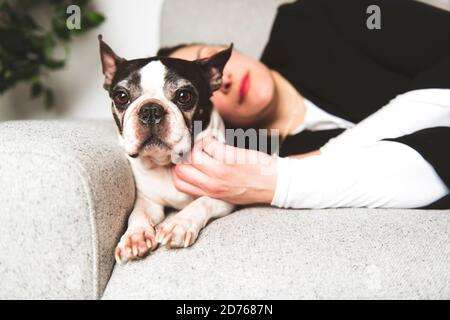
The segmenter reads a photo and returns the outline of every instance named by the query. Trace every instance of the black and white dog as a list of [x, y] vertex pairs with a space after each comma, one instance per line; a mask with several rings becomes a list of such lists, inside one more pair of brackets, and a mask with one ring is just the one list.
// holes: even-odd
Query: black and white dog
[[[211, 132], [224, 139], [224, 125], [219, 115], [212, 105], [210, 98], [213, 92], [221, 87], [223, 69], [231, 55], [233, 45], [209, 58], [191, 61], [165, 57], [156, 57], [128, 60], [117, 56], [99, 35], [101, 61], [105, 78], [104, 86], [112, 100], [112, 113], [118, 128], [120, 142], [129, 158], [136, 182], [137, 197], [128, 221], [128, 228], [115, 249], [116, 262], [121, 263], [144, 256], [160, 244], [172, 247], [187, 247], [194, 243], [200, 231], [210, 219], [224, 216], [233, 211], [233, 205], [222, 201], [206, 197], [197, 198], [178, 191], [173, 185], [171, 175], [171, 166], [184, 158], [190, 151], [196, 138], [194, 134], [194, 124], [202, 123], [201, 133]], [[165, 219], [164, 210], [166, 206], [181, 210]]]

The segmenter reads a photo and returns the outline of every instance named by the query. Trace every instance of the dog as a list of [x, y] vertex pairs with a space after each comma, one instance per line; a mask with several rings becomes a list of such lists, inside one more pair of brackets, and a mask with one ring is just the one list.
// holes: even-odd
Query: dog
[[[195, 242], [202, 228], [212, 219], [222, 217], [232, 212], [235, 206], [223, 201], [206, 197], [194, 197], [177, 190], [172, 182], [171, 167], [186, 158], [196, 140], [209, 131], [224, 141], [225, 128], [222, 120], [210, 101], [213, 92], [221, 87], [223, 70], [232, 53], [233, 43], [226, 49], [208, 58], [191, 61], [167, 57], [153, 57], [129, 60], [119, 57], [102, 39], [99, 34], [100, 57], [105, 78], [103, 87], [107, 90], [112, 101], [111, 110], [118, 129], [119, 141], [129, 159], [136, 183], [136, 198], [133, 210], [129, 216], [127, 230], [121, 238], [114, 252], [116, 261], [120, 264], [143, 257], [157, 248], [159, 244], [172, 248], [189, 247]], [[164, 207], [171, 207], [177, 209], [178, 213], [165, 217]], [[200, 130], [194, 130], [198, 123]], [[202, 131], [197, 136], [195, 131]]]

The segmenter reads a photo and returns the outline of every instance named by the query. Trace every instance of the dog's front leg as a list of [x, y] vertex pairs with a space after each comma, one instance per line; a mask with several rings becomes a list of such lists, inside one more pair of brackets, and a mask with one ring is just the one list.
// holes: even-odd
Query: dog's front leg
[[171, 248], [174, 247], [186, 247], [192, 245], [196, 240], [200, 232], [206, 225], [210, 219], [218, 218], [227, 215], [233, 211], [234, 205], [228, 203], [223, 201], [204, 196], [195, 200], [179, 212], [169, 217], [160, 224], [157, 227], [156, 241]]
[[125, 263], [125, 262], [143, 257], [149, 252], [155, 249], [158, 244], [155, 239], [155, 226], [164, 219], [164, 210], [163, 206], [145, 198], [145, 196], [138, 194], [133, 210], [129, 216], [127, 229], [116, 248], [115, 253], [116, 261], [120, 264]]

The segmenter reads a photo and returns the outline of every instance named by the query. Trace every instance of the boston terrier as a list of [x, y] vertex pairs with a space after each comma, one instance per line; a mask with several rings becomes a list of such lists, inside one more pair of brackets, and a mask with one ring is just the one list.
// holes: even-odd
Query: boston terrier
[[[178, 191], [172, 182], [171, 167], [175, 164], [186, 159], [195, 141], [209, 132], [216, 135], [218, 139], [224, 140], [224, 123], [210, 101], [211, 94], [221, 86], [223, 69], [231, 55], [232, 46], [208, 58], [191, 61], [166, 57], [155, 57], [127, 60], [117, 55], [102, 39], [100, 34], [99, 39], [103, 73], [105, 77], [104, 86], [112, 101], [112, 114], [118, 129], [120, 143], [129, 159], [135, 179], [137, 194], [134, 207], [129, 217], [127, 230], [120, 240], [115, 250], [116, 261], [120, 264], [143, 257], [153, 250], [160, 244], [170, 248], [191, 246], [196, 240], [200, 231], [210, 219], [225, 216], [233, 211], [234, 206], [223, 201], [206, 197], [195, 197]], [[176, 208], [179, 212], [165, 218], [164, 207]], [[196, 137], [195, 131], [202, 131]]]

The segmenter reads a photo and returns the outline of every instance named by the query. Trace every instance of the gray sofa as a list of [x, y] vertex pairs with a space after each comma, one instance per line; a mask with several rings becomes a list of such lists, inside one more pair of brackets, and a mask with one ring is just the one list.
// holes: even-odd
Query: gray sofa
[[[186, 249], [169, 250], [161, 247], [145, 259], [122, 266], [114, 265], [113, 249], [126, 226], [127, 215], [132, 207], [135, 195], [133, 176], [127, 161], [117, 143], [115, 126], [112, 121], [21, 121], [0, 123], [0, 298], [77, 299], [322, 299], [330, 298], [411, 299], [450, 299], [450, 210], [386, 210], [376, 209], [284, 210], [265, 207], [249, 207], [210, 223], [201, 234], [195, 245]], [[161, 41], [164, 46], [184, 41], [234, 42], [237, 48], [257, 57], [262, 49], [279, 1], [250, 1], [166, 0], [163, 7]]]

